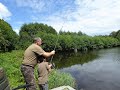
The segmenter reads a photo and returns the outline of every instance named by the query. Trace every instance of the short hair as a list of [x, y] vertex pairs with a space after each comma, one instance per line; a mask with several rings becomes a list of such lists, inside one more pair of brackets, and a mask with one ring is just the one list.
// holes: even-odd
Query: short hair
[[35, 43], [40, 40], [41, 42], [41, 38], [39, 37], [35, 37], [33, 40], [34, 44]]

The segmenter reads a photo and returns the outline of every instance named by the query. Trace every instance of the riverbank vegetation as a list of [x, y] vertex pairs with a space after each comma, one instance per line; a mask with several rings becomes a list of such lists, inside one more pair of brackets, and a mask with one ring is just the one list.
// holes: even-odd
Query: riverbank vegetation
[[23, 50], [29, 46], [32, 42], [32, 39], [35, 37], [41, 37], [43, 41], [43, 48], [48, 51], [53, 50], [55, 46], [56, 47], [56, 51], [79, 50], [81, 51], [84, 50], [98, 49], [105, 48], [115, 47], [120, 45], [120, 30], [119, 30], [116, 32], [111, 32], [110, 35], [106, 35], [102, 36], [103, 35], [93, 36], [89, 36], [81, 32], [82, 31], [76, 32], [69, 32], [59, 31], [59, 33], [57, 33], [55, 29], [52, 27], [45, 24], [39, 23], [31, 23], [22, 25], [20, 29], [19, 35], [15, 33], [12, 29], [12, 27], [8, 23], [3, 20], [0, 20], [0, 52], [4, 52], [14, 50], [18, 50], [22, 49]]

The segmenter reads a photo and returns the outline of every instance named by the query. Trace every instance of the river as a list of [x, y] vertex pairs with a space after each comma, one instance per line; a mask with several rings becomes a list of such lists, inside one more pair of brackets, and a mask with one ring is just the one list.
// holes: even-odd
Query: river
[[120, 56], [120, 49], [118, 46], [117, 48], [105, 49], [91, 51], [87, 52], [69, 53], [68, 52], [62, 53], [57, 54], [53, 59], [56, 65], [56, 67], [59, 71], [64, 72], [70, 73], [75, 79], [76, 81], [76, 90], [80, 90], [80, 88], [83, 88], [83, 90], [120, 90]]

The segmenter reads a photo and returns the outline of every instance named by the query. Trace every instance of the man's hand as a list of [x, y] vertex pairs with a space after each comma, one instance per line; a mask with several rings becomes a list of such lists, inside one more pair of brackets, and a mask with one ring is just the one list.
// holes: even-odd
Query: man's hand
[[52, 66], [52, 64], [49, 64], [49, 68], [53, 67]]
[[44, 51], [43, 56], [47, 58], [55, 54], [55, 50], [54, 50], [50, 52], [45, 52]]
[[51, 51], [51, 54], [54, 55], [55, 54], [55, 50]]

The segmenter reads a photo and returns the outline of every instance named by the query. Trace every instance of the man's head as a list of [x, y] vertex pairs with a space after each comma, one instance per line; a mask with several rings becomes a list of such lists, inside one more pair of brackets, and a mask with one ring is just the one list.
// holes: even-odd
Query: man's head
[[40, 37], [35, 37], [37, 38], [34, 38], [33, 42], [38, 45], [41, 45], [42, 43], [42, 41]]

